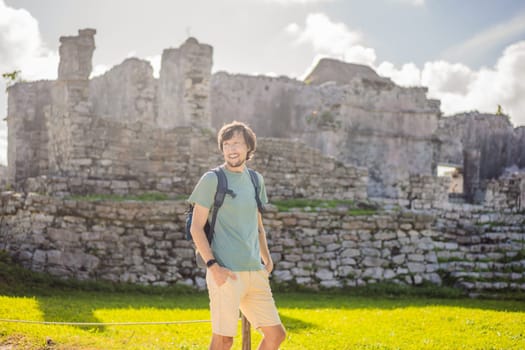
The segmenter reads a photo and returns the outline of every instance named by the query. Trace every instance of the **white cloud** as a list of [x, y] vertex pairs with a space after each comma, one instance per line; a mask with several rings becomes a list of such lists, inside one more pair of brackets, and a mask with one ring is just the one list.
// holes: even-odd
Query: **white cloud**
[[399, 85], [406, 86], [419, 86], [421, 83], [421, 70], [413, 63], [408, 63], [403, 65], [398, 71], [393, 64], [385, 61], [380, 64], [376, 69], [376, 70], [379, 75], [389, 77], [395, 82]]
[[148, 61], [151, 63], [153, 70], [153, 75], [155, 78], [159, 78], [160, 71], [161, 65], [161, 55], [159, 54], [160, 55], [150, 56], [149, 56], [144, 59]]
[[294, 38], [294, 45], [303, 45], [307, 44], [311, 45], [316, 56], [314, 63], [318, 61], [319, 57], [329, 57], [338, 59], [349, 62], [369, 65], [373, 65], [376, 59], [375, 50], [361, 45], [363, 40], [362, 35], [359, 31], [352, 31], [343, 22], [334, 22], [329, 17], [322, 13], [314, 13], [308, 15], [305, 21], [305, 26], [302, 27], [295, 23], [291, 23], [285, 28], [285, 32]]
[[[58, 61], [59, 63], [58, 53], [48, 49], [42, 42], [38, 26], [38, 21], [27, 11], [23, 9], [15, 9], [7, 6], [3, 0], [0, 0], [0, 73], [9, 72], [16, 70], [20, 70], [22, 79], [32, 80], [45, 79], [54, 79], [57, 77]], [[5, 122], [0, 121], [0, 164], [7, 164], [7, 127]], [[4, 119], [7, 113], [6, 108], [7, 103], [6, 96], [3, 92], [5, 89], [5, 84], [3, 80], [0, 86], [0, 119]]]
[[525, 12], [523, 12], [518, 14], [510, 20], [491, 27], [479, 33], [467, 40], [443, 51], [441, 55], [444, 59], [455, 61], [459, 61], [468, 57], [473, 57], [501, 43], [512, 39], [517, 35], [522, 34], [525, 30]]
[[435, 91], [445, 91], [461, 95], [467, 94], [471, 83], [473, 83], [476, 78], [476, 74], [467, 66], [458, 63], [454, 64], [444, 61], [425, 62], [421, 79], [422, 85], [431, 87], [431, 94]]
[[16, 10], [6, 6], [3, 0], [0, 0], [0, 65], [4, 68], [15, 61], [20, 57], [24, 57], [39, 49], [40, 45], [40, 40], [37, 21], [24, 9]]
[[404, 3], [415, 6], [424, 6], [425, 4], [425, 0], [392, 0], [394, 1], [402, 3]]
[[111, 69], [111, 67], [107, 65], [103, 64], [99, 64], [95, 66], [94, 66], [90, 75], [90, 79], [95, 77], [100, 76], [104, 74]]
[[[473, 72], [464, 67], [458, 70], [456, 65], [441, 65], [436, 70], [436, 66], [428, 65], [429, 74], [425, 81], [429, 87], [429, 96], [440, 99], [442, 103], [442, 110], [447, 114], [476, 109], [488, 113], [495, 113], [498, 105], [502, 105], [504, 113], [509, 115], [514, 125], [525, 125], [525, 86], [525, 82], [520, 78], [525, 70], [525, 40], [507, 47], [495, 66], [491, 69], [485, 68]], [[448, 80], [457, 82], [457, 86], [462, 86], [464, 91], [458, 91], [450, 88], [450, 84], [442, 84]], [[431, 79], [433, 75], [440, 78]]]
[[266, 2], [272, 3], [276, 3], [282, 5], [304, 5], [308, 4], [325, 3], [332, 2], [336, 0], [263, 0]]
[[427, 62], [421, 71], [419, 84], [415, 78], [417, 70], [415, 66], [408, 70], [405, 64], [400, 70], [390, 63], [384, 61], [377, 69], [380, 74], [389, 77], [399, 85], [421, 85], [429, 87], [428, 97], [441, 100], [441, 108], [444, 113], [449, 115], [466, 111], [476, 110], [487, 113], [496, 113], [498, 104], [502, 106], [503, 112], [509, 115], [513, 124], [517, 126], [525, 124], [525, 81], [521, 78], [525, 69], [525, 41], [521, 41], [507, 47], [493, 68], [482, 68], [476, 71], [462, 64], [454, 64], [444, 61]]
[[26, 79], [35, 79], [56, 78], [57, 74], [58, 60], [58, 53], [52, 51], [45, 47], [40, 36], [37, 20], [30, 15], [30, 13], [23, 9], [14, 9], [5, 5], [4, 1], [0, 0], [0, 71], [5, 72], [13, 71], [16, 69], [21, 70], [22, 77]]
[[343, 54], [345, 50], [361, 41], [361, 34], [356, 31], [350, 31], [344, 23], [340, 23], [332, 22], [329, 17], [321, 13], [314, 13], [307, 16], [304, 29], [296, 32], [297, 36], [296, 41], [298, 44], [311, 43], [314, 49], [314, 50], [324, 52], [331, 54], [339, 55]]
[[286, 32], [290, 34], [295, 34], [299, 32], [300, 30], [300, 28], [298, 24], [296, 23], [290, 23], [290, 24], [286, 26], [285, 31]]
[[343, 58], [345, 61], [355, 63], [367, 65], [372, 67], [376, 59], [376, 54], [374, 49], [361, 46], [362, 45], [355, 45], [351, 47], [344, 51]]
[[[502, 54], [494, 68], [482, 68], [476, 71], [461, 63], [453, 63], [443, 60], [427, 62], [421, 69], [413, 63], [403, 64], [400, 69], [390, 62], [383, 62], [379, 65], [375, 65], [376, 57], [375, 50], [365, 46], [361, 32], [351, 30], [343, 23], [333, 22], [326, 14], [316, 13], [307, 16], [304, 28], [294, 22], [284, 29], [294, 40], [295, 45], [311, 44], [315, 57], [305, 74], [309, 73], [322, 57], [330, 57], [349, 62], [369, 65], [381, 75], [388, 77], [400, 86], [428, 86], [428, 97], [441, 100], [441, 109], [446, 115], [473, 110], [489, 113], [495, 113], [499, 104], [505, 113], [509, 114], [514, 125], [525, 125], [525, 79], [521, 79], [525, 70], [525, 40], [508, 46]], [[511, 26], [496, 32], [514, 33], [522, 26], [514, 20]], [[486, 35], [493, 39], [499, 35]]]

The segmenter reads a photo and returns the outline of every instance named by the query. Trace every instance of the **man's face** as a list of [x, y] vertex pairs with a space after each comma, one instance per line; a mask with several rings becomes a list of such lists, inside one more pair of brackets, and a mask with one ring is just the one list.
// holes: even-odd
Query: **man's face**
[[246, 161], [248, 150], [248, 146], [247, 146], [242, 132], [236, 131], [238, 132], [234, 132], [232, 138], [227, 140], [224, 140], [222, 146], [223, 150], [223, 154], [225, 161], [229, 168], [235, 169], [241, 167]]

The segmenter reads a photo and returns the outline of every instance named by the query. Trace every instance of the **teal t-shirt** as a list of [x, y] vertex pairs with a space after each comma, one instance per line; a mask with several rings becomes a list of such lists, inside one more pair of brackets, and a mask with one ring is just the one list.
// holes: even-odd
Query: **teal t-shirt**
[[[259, 271], [262, 267], [258, 234], [258, 210], [255, 195], [255, 190], [247, 168], [241, 173], [232, 172], [222, 167], [228, 182], [228, 187], [237, 195], [233, 198], [227, 194], [223, 204], [218, 210], [213, 239], [211, 247], [215, 258], [221, 266], [227, 267], [233, 271]], [[211, 221], [212, 208], [218, 181], [217, 175], [211, 171], [202, 176], [189, 198], [188, 202], [198, 204], [211, 210], [208, 221]], [[258, 172], [260, 189], [259, 197], [264, 206], [268, 201], [263, 178]]]

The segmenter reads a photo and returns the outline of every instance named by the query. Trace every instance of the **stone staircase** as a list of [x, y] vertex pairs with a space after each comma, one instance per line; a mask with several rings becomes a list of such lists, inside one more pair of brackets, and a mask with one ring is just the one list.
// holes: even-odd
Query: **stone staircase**
[[438, 220], [437, 224], [443, 234], [437, 240], [436, 244], [438, 260], [445, 284], [449, 284], [463, 288], [473, 295], [494, 291], [501, 292], [525, 292], [525, 216], [515, 214], [513, 215], [500, 215], [501, 221], [491, 221], [495, 218], [487, 218], [487, 215], [480, 215], [473, 217], [474, 224], [458, 219], [454, 227], [451, 220]]

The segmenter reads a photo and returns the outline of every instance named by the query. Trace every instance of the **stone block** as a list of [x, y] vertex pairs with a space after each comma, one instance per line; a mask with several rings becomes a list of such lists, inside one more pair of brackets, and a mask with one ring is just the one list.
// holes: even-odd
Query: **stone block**
[[407, 264], [408, 270], [412, 273], [422, 273], [426, 271], [426, 267], [425, 264], [421, 263], [409, 262]]
[[363, 266], [370, 267], [379, 267], [384, 265], [386, 261], [386, 260], [380, 258], [374, 257], [372, 257], [366, 256], [361, 263]]
[[316, 277], [321, 280], [332, 280], [334, 277], [334, 275], [332, 271], [325, 269], [320, 269], [322, 270], [318, 270], [315, 274]]
[[272, 274], [274, 274], [273, 275], [277, 281], [290, 281], [294, 278], [293, 277], [292, 273], [288, 270], [274, 270]]
[[380, 267], [374, 267], [370, 268], [366, 268], [363, 273], [361, 277], [364, 278], [372, 278], [376, 280], [381, 280], [383, 277], [383, 272], [384, 270]]

